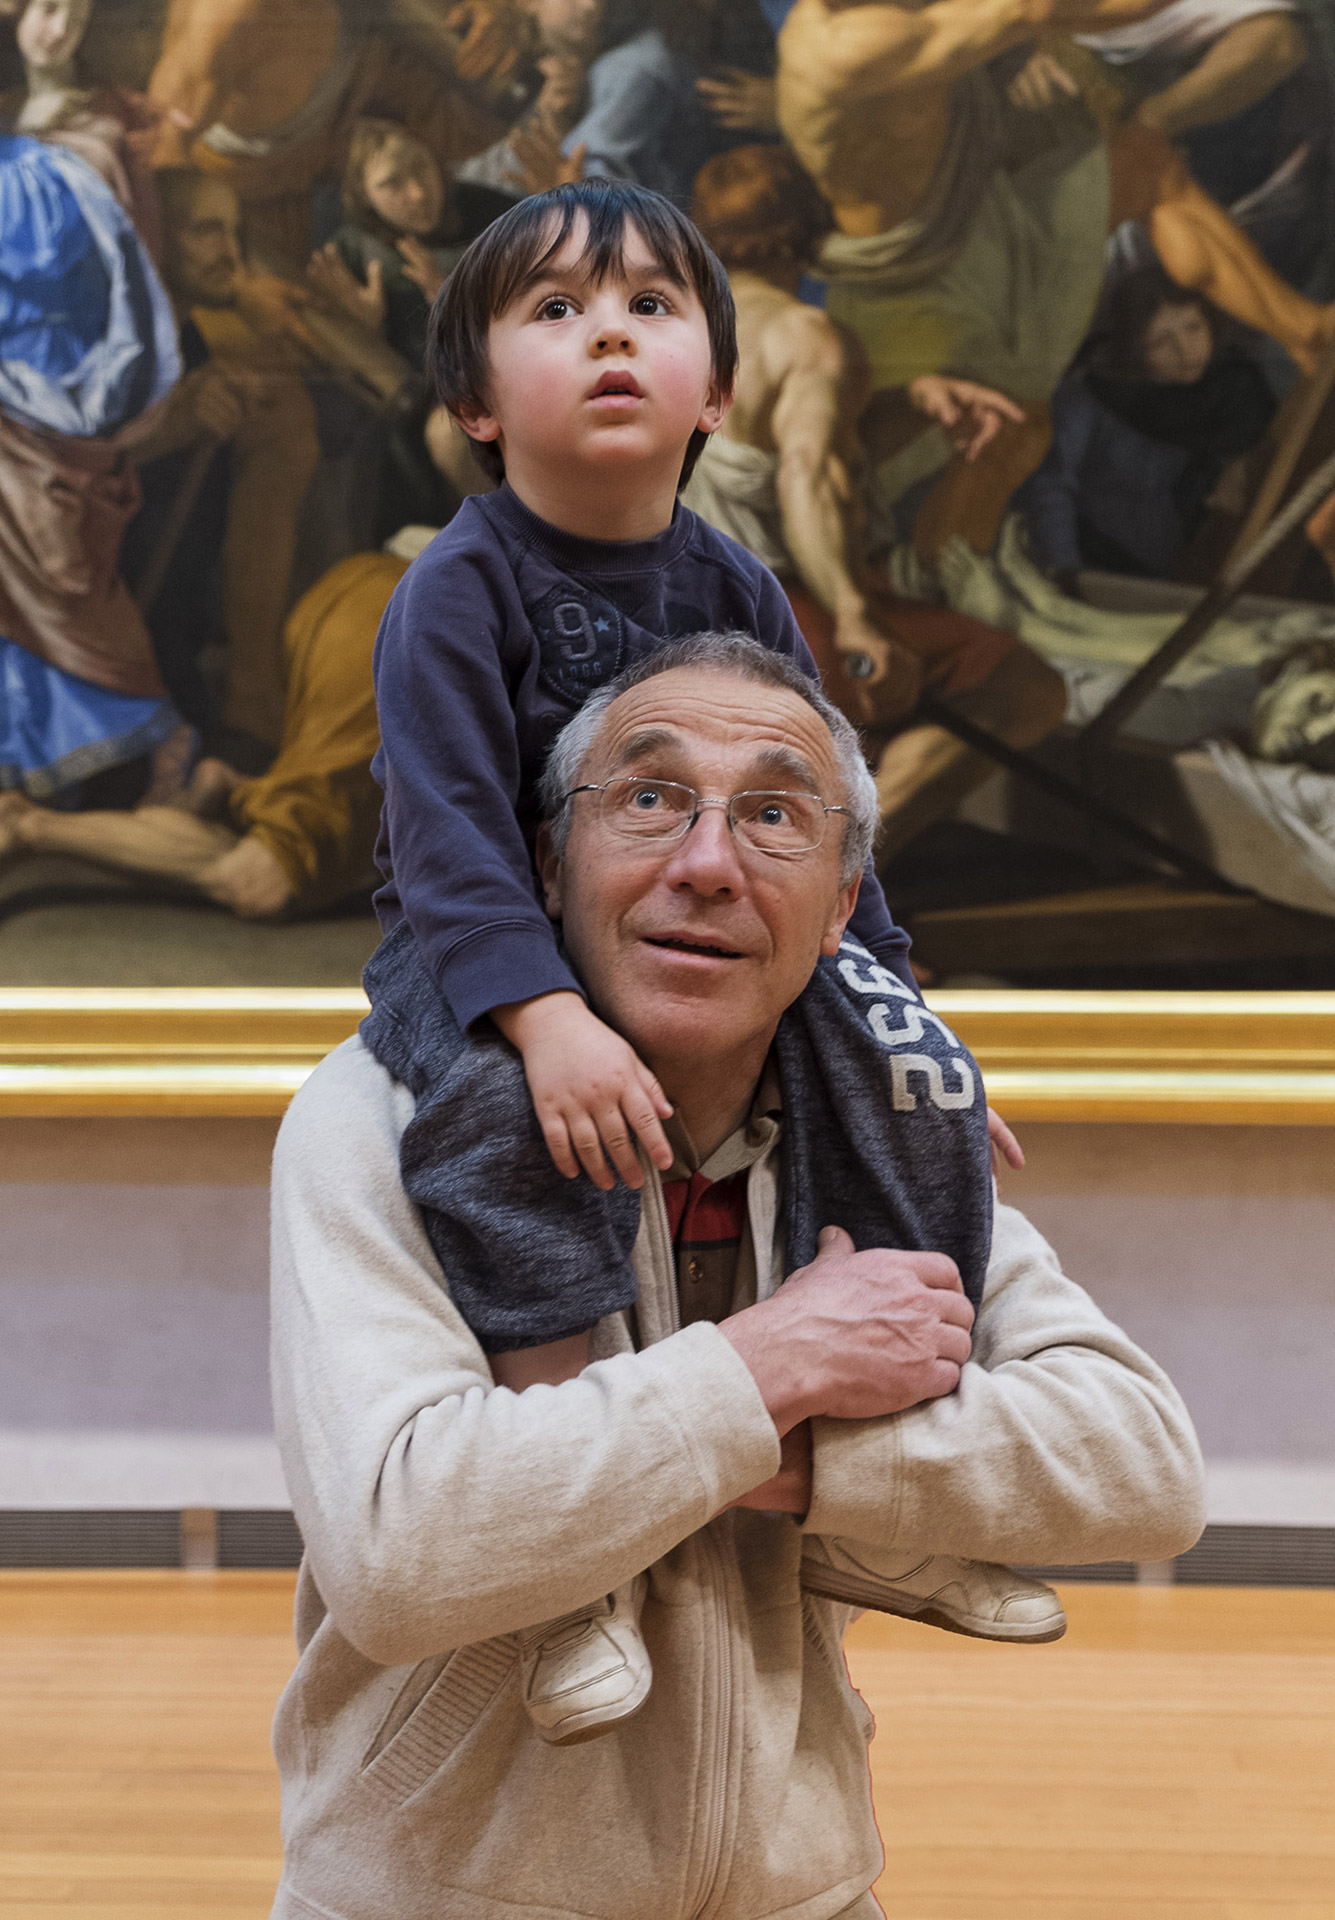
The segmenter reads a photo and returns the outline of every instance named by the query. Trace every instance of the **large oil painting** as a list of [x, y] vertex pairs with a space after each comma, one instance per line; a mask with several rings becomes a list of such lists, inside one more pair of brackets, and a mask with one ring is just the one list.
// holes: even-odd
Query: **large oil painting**
[[691, 209], [733, 280], [742, 357], [736, 404], [691, 477], [685, 502], [779, 574], [831, 692], [862, 729], [882, 802], [881, 870], [924, 979], [944, 985], [1331, 987], [1335, 973], [1335, 0], [870, 0], [0, 0], [0, 985], [351, 985], [376, 942], [373, 645], [383, 607], [415, 555], [488, 480], [423, 372], [432, 304], [466, 246], [521, 196], [581, 177], [632, 179]]

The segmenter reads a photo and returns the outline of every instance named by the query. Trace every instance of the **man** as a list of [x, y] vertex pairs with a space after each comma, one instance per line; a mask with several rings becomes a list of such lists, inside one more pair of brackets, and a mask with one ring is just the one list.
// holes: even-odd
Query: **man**
[[[1104, 140], [1088, 114], [1017, 165], [989, 62], [1049, 27], [1061, 32], [1095, 31], [1147, 11], [1144, 0], [940, 0], [932, 4], [849, 4], [849, 0], [797, 0], [779, 37], [779, 114], [784, 131], [832, 206], [836, 228], [822, 251], [831, 313], [862, 335], [879, 398], [872, 418], [885, 497], [895, 499], [935, 474], [938, 478], [915, 516], [914, 544], [927, 562], [956, 534], [984, 553], [992, 548], [1007, 501], [1047, 450], [1046, 404], [1086, 331], [1099, 289], [1108, 222], [1144, 219], [1159, 259], [1172, 277], [1281, 343], [1310, 372], [1335, 327], [1335, 310], [1315, 306], [1280, 280], [1228, 216], [1195, 184], [1164, 134], [1140, 122], [1123, 123]], [[918, 374], [948, 370], [997, 386], [1027, 408], [1025, 422], [1009, 422], [971, 466], [908, 414], [900, 391]]]
[[[872, 1919], [880, 1851], [864, 1753], [871, 1726], [838, 1653], [848, 1611], [800, 1594], [800, 1567], [837, 1535], [874, 1544], [911, 1568], [935, 1553], [1033, 1561], [1167, 1557], [1200, 1530], [1201, 1470], [1190, 1426], [1167, 1380], [1093, 1306], [1019, 1214], [1001, 1208], [971, 1356], [957, 1271], [940, 1254], [855, 1251], [833, 1222], [812, 1265], [787, 1277], [775, 1241], [783, 1096], [766, 1067], [779, 1018], [841, 938], [857, 886], [843, 883], [846, 833], [866, 833], [870, 810], [855, 749], [838, 750], [817, 688], [759, 646], [707, 636], [577, 718], [554, 750], [554, 815], [540, 855], [546, 898], [594, 1002], [649, 1062], [676, 1106], [676, 1167], [645, 1176], [636, 1307], [594, 1329], [594, 1363], [558, 1388], [495, 1389], [400, 1181], [399, 1144], [414, 1102], [354, 1039], [318, 1068], [288, 1113], [277, 1148], [274, 1194], [274, 1406], [288, 1482], [307, 1547], [296, 1607], [301, 1659], [275, 1723], [287, 1849], [275, 1920], [484, 1920], [521, 1910], [611, 1920]], [[555, 1749], [533, 1734], [522, 1710], [518, 1634], [648, 1571], [642, 1622], [655, 1673], [647, 1703], [623, 1729], [575, 1749]], [[783, 861], [761, 856], [734, 837], [727, 800], [783, 777], [834, 809], [819, 843]], [[687, 831], [669, 841], [619, 836], [591, 787], [628, 766], [694, 787], [701, 802]], [[868, 1020], [884, 1029], [895, 982], [867, 973]], [[690, 1244], [684, 1200], [727, 1264]], [[741, 1206], [718, 1205], [741, 1174]]]
[[[901, 599], [873, 580], [862, 554], [864, 533], [857, 495], [862, 476], [856, 424], [871, 392], [867, 364], [858, 339], [796, 296], [801, 275], [829, 225], [829, 211], [790, 149], [780, 146], [739, 147], [708, 162], [697, 177], [691, 214], [728, 270], [737, 310], [739, 373], [734, 403], [723, 424], [708, 440], [683, 496], [686, 504], [758, 555], [781, 578], [832, 697], [855, 722], [885, 729], [908, 715], [924, 682], [951, 699], [969, 718], [1019, 749], [1034, 746], [1062, 722], [1067, 695], [1060, 675], [1013, 636], [962, 613]], [[899, 730], [880, 752], [881, 850], [886, 857], [953, 808], [995, 768], [938, 725], [919, 725]], [[939, 421], [959, 444], [966, 462], [977, 458], [1006, 422], [1025, 418], [1013, 401], [967, 381], [925, 374], [909, 384], [908, 397], [921, 416]], [[872, 675], [849, 678], [868, 662]]]

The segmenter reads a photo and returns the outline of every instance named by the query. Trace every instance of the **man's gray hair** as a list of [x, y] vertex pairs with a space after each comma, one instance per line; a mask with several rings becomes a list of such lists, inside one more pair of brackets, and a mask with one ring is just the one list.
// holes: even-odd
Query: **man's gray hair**
[[552, 822], [556, 852], [563, 855], [569, 832], [568, 793], [578, 784], [581, 770], [610, 706], [626, 691], [664, 673], [687, 667], [728, 673], [759, 684], [780, 687], [800, 697], [820, 715], [832, 736], [849, 812], [844, 821], [840, 885], [846, 885], [864, 869], [878, 829], [879, 809], [876, 785], [865, 761], [857, 731], [795, 660], [764, 647], [748, 633], [734, 632], [703, 632], [674, 641], [626, 669], [597, 690], [553, 742], [539, 785], [539, 796], [545, 816]]

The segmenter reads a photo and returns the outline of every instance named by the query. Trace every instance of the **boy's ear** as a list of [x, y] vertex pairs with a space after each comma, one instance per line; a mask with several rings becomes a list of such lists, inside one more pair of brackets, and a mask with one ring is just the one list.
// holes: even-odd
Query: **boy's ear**
[[461, 405], [454, 410], [454, 416], [466, 434], [472, 439], [483, 442], [493, 442], [499, 439], [501, 430], [500, 423], [496, 416], [482, 410]]
[[562, 862], [555, 849], [551, 823], [545, 820], [539, 827], [535, 841], [535, 860], [544, 895], [544, 906], [549, 918], [559, 922], [562, 916], [561, 886]]
[[705, 433], [712, 433], [720, 426], [732, 404], [734, 396], [734, 386], [723, 387], [716, 381], [711, 381], [705, 404], [697, 421], [697, 429]]

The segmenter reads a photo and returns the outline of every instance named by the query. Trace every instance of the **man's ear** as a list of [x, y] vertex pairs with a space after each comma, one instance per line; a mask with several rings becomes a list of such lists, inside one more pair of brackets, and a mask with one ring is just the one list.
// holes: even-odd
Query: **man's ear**
[[555, 848], [551, 821], [543, 821], [539, 827], [535, 842], [535, 856], [538, 873], [543, 889], [545, 910], [551, 920], [559, 922], [562, 917], [562, 898], [561, 887], [563, 863]]
[[848, 922], [854, 910], [861, 886], [862, 875], [860, 872], [838, 895], [821, 940], [820, 953], [831, 958], [837, 953]]
[[712, 433], [720, 426], [732, 404], [734, 396], [734, 386], [723, 387], [715, 380], [711, 380], [704, 406], [697, 421], [697, 429], [705, 433]]

